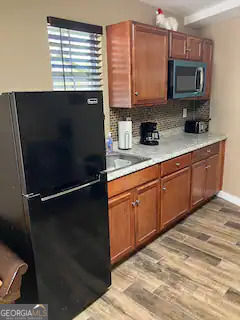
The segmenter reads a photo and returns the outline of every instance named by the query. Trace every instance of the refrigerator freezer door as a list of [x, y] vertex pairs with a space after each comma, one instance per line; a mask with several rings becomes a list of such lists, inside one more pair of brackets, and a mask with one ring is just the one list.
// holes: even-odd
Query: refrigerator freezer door
[[[53, 198], [42, 202], [40, 197], [28, 200], [29, 211], [37, 277], [39, 298], [39, 303], [48, 303], [49, 311], [49, 319], [58, 319], [60, 320], [71, 319], [78, 314], [88, 305], [106, 291], [111, 282], [110, 267], [109, 240], [108, 221], [107, 200], [106, 181], [102, 181], [98, 183], [79, 190], [74, 192], [68, 193], [60, 197]], [[106, 180], [106, 175], [101, 178]]]
[[26, 194], [41, 193], [42, 196], [55, 193], [96, 179], [99, 172], [105, 169], [104, 117], [101, 92], [78, 92], [45, 92], [15, 93], [15, 100], [19, 129], [26, 184]]

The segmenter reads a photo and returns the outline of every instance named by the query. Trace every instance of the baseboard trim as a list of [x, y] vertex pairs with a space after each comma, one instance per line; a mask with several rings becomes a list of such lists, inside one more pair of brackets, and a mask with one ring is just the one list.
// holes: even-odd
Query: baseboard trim
[[220, 191], [217, 195], [218, 197], [230, 202], [236, 205], [240, 206], [240, 198], [236, 196], [235, 196], [223, 191]]

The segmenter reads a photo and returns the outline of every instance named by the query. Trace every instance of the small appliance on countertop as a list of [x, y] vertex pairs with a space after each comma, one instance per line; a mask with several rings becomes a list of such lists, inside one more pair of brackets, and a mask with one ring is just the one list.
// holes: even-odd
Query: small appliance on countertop
[[118, 124], [118, 148], [122, 150], [127, 150], [132, 148], [132, 123], [131, 118], [127, 118], [126, 121], [119, 121]]
[[209, 126], [209, 121], [211, 120], [187, 120], [185, 123], [185, 132], [190, 133], [194, 133], [198, 134], [208, 132]]
[[144, 122], [146, 123], [141, 123], [140, 132], [141, 137], [140, 142], [141, 144], [148, 145], [158, 145], [159, 143], [158, 139], [159, 140], [160, 139], [159, 135], [159, 131], [157, 129], [157, 123], [153, 122]]

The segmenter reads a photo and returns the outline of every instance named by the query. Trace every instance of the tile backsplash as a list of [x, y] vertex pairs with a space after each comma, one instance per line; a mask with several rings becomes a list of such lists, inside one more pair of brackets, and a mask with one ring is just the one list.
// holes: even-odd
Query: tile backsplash
[[[110, 129], [112, 133], [113, 140], [118, 140], [118, 121], [125, 120], [127, 116], [132, 118], [133, 124], [133, 136], [135, 137], [140, 135], [140, 126], [141, 122], [145, 122], [149, 121], [153, 122], [157, 122], [159, 131], [180, 127], [184, 126], [186, 119], [195, 119], [199, 118], [204, 119], [209, 119], [210, 110], [210, 106], [208, 101], [190, 101], [170, 100], [167, 105], [158, 106], [150, 107], [138, 107], [130, 109], [126, 109], [110, 108]], [[183, 108], [187, 108], [188, 112], [187, 118], [182, 118], [183, 112]]]

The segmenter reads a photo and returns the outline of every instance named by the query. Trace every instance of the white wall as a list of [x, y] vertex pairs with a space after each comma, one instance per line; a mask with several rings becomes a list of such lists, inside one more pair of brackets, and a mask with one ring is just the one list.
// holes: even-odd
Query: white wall
[[[52, 84], [50, 62], [48, 47], [47, 28], [46, 16], [51, 16], [93, 24], [102, 25], [104, 26], [126, 20], [133, 20], [149, 24], [155, 24], [155, 9], [137, 0], [1, 0], [0, 9], [0, 37], [1, 41], [0, 58], [0, 92], [14, 91], [41, 90], [52, 90]], [[107, 58], [105, 52], [105, 35], [104, 38], [104, 93], [106, 124], [106, 131], [109, 127], [108, 83], [107, 78]], [[180, 30], [184, 30], [183, 25], [183, 19], [179, 18], [180, 26]]]
[[228, 137], [226, 149], [226, 155], [224, 173], [224, 180], [223, 191], [231, 194], [232, 195], [240, 197], [240, 37], [239, 33], [240, 27], [240, 18], [233, 18], [233, 19], [219, 23], [213, 24], [205, 27], [202, 31], [202, 35], [214, 40], [214, 60], [212, 86], [211, 105], [211, 131], [227, 134]]

